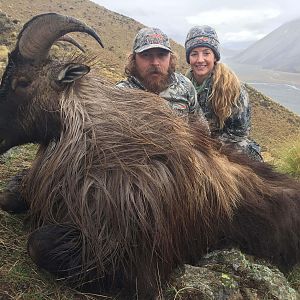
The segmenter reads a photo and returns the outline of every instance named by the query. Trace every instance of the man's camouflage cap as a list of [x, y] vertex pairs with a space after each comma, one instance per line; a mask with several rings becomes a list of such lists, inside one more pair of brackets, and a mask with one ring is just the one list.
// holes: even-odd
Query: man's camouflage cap
[[160, 29], [156, 28], [142, 28], [137, 34], [134, 41], [133, 48], [133, 52], [138, 53], [140, 53], [146, 50], [153, 48], [159, 48], [167, 50], [171, 52], [171, 49], [169, 39], [167, 35], [163, 33]]
[[186, 55], [186, 59], [189, 64], [189, 56], [191, 52], [194, 48], [201, 47], [207, 47], [211, 49], [214, 53], [217, 60], [218, 61], [220, 60], [220, 56], [219, 41], [216, 31], [211, 27], [207, 25], [202, 25], [204, 26], [196, 26], [191, 28], [187, 35], [185, 43]]

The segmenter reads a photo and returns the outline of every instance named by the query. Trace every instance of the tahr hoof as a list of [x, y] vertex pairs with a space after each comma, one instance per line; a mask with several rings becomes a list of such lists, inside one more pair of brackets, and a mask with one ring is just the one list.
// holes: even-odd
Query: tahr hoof
[[11, 213], [22, 213], [27, 211], [28, 210], [28, 206], [27, 204], [22, 197], [20, 193], [16, 192], [5, 191], [0, 194], [0, 208], [5, 211]]
[[64, 278], [71, 283], [73, 279], [80, 279], [81, 273], [81, 261], [82, 257], [81, 250], [81, 244], [80, 233], [75, 229], [66, 225], [53, 224], [43, 226], [37, 229], [29, 235], [27, 245], [28, 252], [33, 261], [41, 268], [61, 278]]

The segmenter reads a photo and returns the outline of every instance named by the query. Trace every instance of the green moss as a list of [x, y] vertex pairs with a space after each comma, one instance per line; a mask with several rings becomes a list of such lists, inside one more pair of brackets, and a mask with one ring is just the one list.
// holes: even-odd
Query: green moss
[[221, 273], [220, 280], [222, 283], [222, 285], [230, 289], [233, 289], [237, 287], [237, 283], [234, 279], [230, 274]]

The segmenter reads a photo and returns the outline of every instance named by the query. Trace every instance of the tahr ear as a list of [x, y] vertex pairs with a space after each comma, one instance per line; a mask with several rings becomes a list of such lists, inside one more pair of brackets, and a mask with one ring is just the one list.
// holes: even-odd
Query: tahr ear
[[86, 66], [87, 65], [80, 64], [70, 63], [72, 64], [65, 65], [58, 75], [57, 80], [60, 83], [71, 83], [81, 78], [85, 75], [90, 72], [90, 67]]

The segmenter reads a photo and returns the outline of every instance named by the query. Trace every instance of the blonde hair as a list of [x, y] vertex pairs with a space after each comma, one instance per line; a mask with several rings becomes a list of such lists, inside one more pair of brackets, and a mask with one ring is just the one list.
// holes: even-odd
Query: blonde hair
[[225, 64], [221, 63], [216, 63], [213, 76], [212, 90], [209, 97], [209, 101], [211, 101], [212, 106], [215, 113], [218, 118], [220, 128], [223, 128], [225, 121], [231, 114], [234, 106], [238, 107], [238, 101], [240, 96], [241, 90], [240, 82], [235, 73], [228, 68]]

